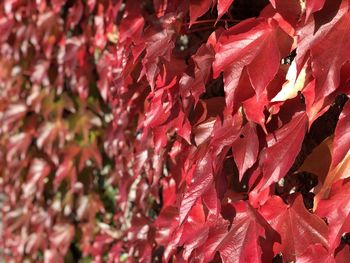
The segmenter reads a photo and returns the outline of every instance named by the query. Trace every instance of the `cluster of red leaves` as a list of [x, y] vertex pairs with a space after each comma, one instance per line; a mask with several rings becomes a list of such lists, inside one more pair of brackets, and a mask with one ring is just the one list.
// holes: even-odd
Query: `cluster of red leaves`
[[73, 240], [79, 240], [79, 249], [85, 255], [101, 256], [98, 245], [100, 237], [109, 232], [116, 236], [118, 231], [114, 230], [112, 209], [106, 210], [104, 199], [109, 199], [109, 203], [115, 205], [115, 171], [112, 159], [108, 158], [104, 149], [104, 139], [110, 130], [109, 123], [112, 117], [98, 92], [95, 59], [107, 43], [107, 37], [119, 7], [107, 2], [95, 3], [91, 0], [87, 6], [81, 1], [19, 1], [2, 1], [0, 13], [0, 136], [0, 191], [5, 200], [2, 209], [3, 232], [0, 241], [0, 257], [10, 262], [23, 262], [30, 259], [35, 262], [63, 262], [63, 257], [70, 251]]
[[[72, 1], [14, 1], [6, 0], [0, 12], [1, 45], [0, 106], [0, 156], [1, 188], [7, 196], [3, 210], [4, 231], [1, 246], [7, 258], [54, 262], [76, 256], [73, 252], [91, 257], [94, 262], [149, 262], [153, 261], [198, 262], [220, 261], [225, 262], [349, 262], [350, 207], [347, 201], [350, 196], [350, 102], [346, 102], [350, 92], [350, 0], [294, 0], [246, 1], [234, 0]], [[114, 120], [109, 124], [108, 107]]]

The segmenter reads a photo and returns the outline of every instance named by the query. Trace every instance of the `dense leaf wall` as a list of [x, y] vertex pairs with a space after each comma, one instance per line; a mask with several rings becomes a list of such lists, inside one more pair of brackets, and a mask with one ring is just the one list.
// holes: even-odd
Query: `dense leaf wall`
[[56, 0], [46, 1], [4, 0], [0, 7], [0, 187], [5, 199], [2, 209], [3, 231], [0, 246], [0, 255], [9, 262], [77, 262], [81, 259], [94, 262], [277, 262], [350, 262], [349, 240], [350, 154], [350, 85], [350, 2], [346, 0], [272, 0], [268, 1], [218, 0], [147, 0], [143, 1], [125, 0]]

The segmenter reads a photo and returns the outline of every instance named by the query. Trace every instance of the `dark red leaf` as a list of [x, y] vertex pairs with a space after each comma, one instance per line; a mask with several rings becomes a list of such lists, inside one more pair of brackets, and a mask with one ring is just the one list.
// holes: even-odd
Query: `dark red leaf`
[[300, 112], [293, 117], [291, 121], [267, 137], [267, 148], [261, 152], [260, 163], [263, 169], [264, 180], [261, 184], [260, 189], [267, 187], [273, 183], [276, 182], [286, 175], [293, 163], [300, 150], [307, 128], [307, 117], [305, 112]]

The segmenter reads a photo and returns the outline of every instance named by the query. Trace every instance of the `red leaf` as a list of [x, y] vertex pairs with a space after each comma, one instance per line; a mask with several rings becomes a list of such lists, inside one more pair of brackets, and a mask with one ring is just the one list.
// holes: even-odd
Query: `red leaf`
[[243, 102], [244, 112], [246, 116], [249, 121], [254, 122], [260, 125], [263, 129], [266, 134], [268, 133], [266, 130], [265, 123], [266, 123], [264, 110], [265, 110], [267, 104], [269, 103], [266, 97], [262, 96], [266, 98], [259, 98], [256, 96], [254, 96], [244, 101]]
[[239, 180], [242, 180], [243, 175], [249, 168], [253, 166], [257, 159], [259, 148], [259, 142], [258, 138], [255, 124], [248, 122], [242, 129], [239, 137], [233, 142], [232, 147], [232, 152], [239, 171]]
[[197, 18], [205, 14], [209, 9], [212, 3], [212, 0], [190, 0], [190, 26], [194, 23]]
[[[318, 102], [322, 104], [326, 97], [337, 89], [340, 83], [340, 72], [341, 68], [348, 59], [348, 51], [350, 44], [350, 35], [348, 34], [350, 27], [350, 15], [348, 11], [348, 5], [347, 1], [336, 0], [333, 2], [326, 1], [323, 9], [317, 13], [314, 19], [310, 19], [308, 23], [299, 32], [300, 40], [298, 44], [298, 54], [296, 58], [299, 70], [304, 63], [305, 57], [311, 56], [311, 64], [313, 75], [316, 79], [315, 96], [314, 101], [308, 102], [315, 104]], [[332, 55], [329, 54], [329, 47], [331, 47]]]
[[160, 68], [158, 64], [161, 58], [169, 61], [170, 59], [171, 52], [175, 45], [172, 39], [173, 32], [169, 30], [159, 31], [155, 33], [151, 31], [149, 36], [145, 37], [146, 50], [146, 54], [142, 61], [142, 69], [139, 78], [139, 80], [145, 75], [153, 91], [156, 77], [160, 72]]
[[195, 104], [199, 101], [199, 97], [205, 90], [205, 86], [210, 76], [212, 63], [213, 63], [215, 54], [212, 47], [208, 44], [203, 44], [197, 51], [195, 55], [192, 56], [193, 61], [194, 61], [196, 66], [195, 69], [195, 83], [200, 82], [200, 86], [198, 87], [197, 88], [194, 84], [192, 87], [191, 92], [195, 99]]
[[160, 0], [153, 0], [153, 3], [156, 13], [157, 16], [160, 17], [164, 16], [165, 13], [167, 9], [168, 1]]
[[210, 155], [206, 155], [203, 159], [199, 161], [195, 168], [193, 178], [190, 184], [186, 190], [183, 198], [181, 202], [180, 211], [180, 217], [179, 224], [181, 225], [184, 221], [192, 207], [200, 196], [206, 191], [213, 181], [213, 176], [212, 161]]
[[172, 235], [176, 232], [178, 224], [177, 219], [178, 221], [178, 211], [173, 207], [168, 206], [170, 207], [164, 207], [159, 215], [156, 220], [154, 225], [157, 230], [156, 236], [155, 240], [156, 240], [158, 244], [164, 245], [168, 245], [171, 241], [170, 241], [173, 236]]
[[130, 38], [130, 40], [131, 38], [134, 42], [139, 40], [137, 39], [141, 36], [144, 25], [144, 20], [142, 16], [134, 15], [136, 16], [128, 16], [124, 19], [121, 22], [119, 30], [119, 40], [121, 43], [125, 41]]
[[12, 159], [13, 160], [14, 160], [16, 156], [20, 157], [21, 159], [26, 157], [27, 151], [29, 146], [32, 141], [32, 136], [30, 133], [26, 133], [22, 132], [23, 133], [18, 133], [10, 137], [8, 143], [7, 148], [8, 146], [8, 153], [7, 151], [6, 161], [10, 163]]
[[176, 184], [174, 179], [172, 178], [171, 177], [168, 181], [164, 180], [160, 181], [162, 182], [163, 190], [163, 205], [164, 209], [166, 207], [174, 204], [176, 200]]
[[306, 22], [309, 19], [310, 15], [318, 11], [322, 8], [325, 3], [325, 0], [309, 0], [307, 1], [306, 2]]
[[329, 200], [320, 200], [317, 206], [316, 214], [321, 217], [326, 218], [329, 225], [329, 232], [328, 239], [330, 247], [331, 253], [340, 245], [340, 241], [343, 234], [350, 232], [350, 206], [349, 202], [350, 194], [350, 184], [342, 185], [342, 180], [333, 186], [330, 192]]
[[208, 262], [212, 260], [222, 239], [227, 235], [229, 226], [229, 221], [225, 220], [220, 216], [219, 215], [217, 219], [216, 220], [212, 222], [207, 222], [210, 223], [209, 231], [207, 240], [205, 242], [197, 251], [199, 255], [198, 258], [205, 262]]
[[262, 151], [261, 154], [260, 164], [263, 168], [263, 173], [264, 179], [260, 187], [261, 190], [284, 177], [292, 165], [301, 148], [305, 133], [307, 129], [307, 117], [305, 112], [300, 112], [294, 116], [290, 122], [283, 126], [274, 133], [270, 134], [267, 139], [268, 148]]
[[59, 263], [64, 263], [64, 257], [62, 256], [58, 253], [56, 248], [51, 248], [53, 249], [46, 249], [44, 253], [44, 261], [45, 263], [54, 262], [52, 261]]
[[86, 165], [86, 161], [88, 160], [92, 161], [93, 160], [95, 161], [96, 165], [99, 169], [102, 169], [102, 158], [100, 153], [96, 145], [97, 144], [92, 144], [85, 147], [82, 147], [81, 152], [81, 154], [78, 167], [79, 171], [83, 171], [82, 170]]
[[293, 26], [296, 26], [297, 22], [300, 20], [302, 13], [302, 7], [301, 5], [302, 1], [298, 0], [291, 0], [287, 1], [281, 0], [270, 0], [271, 3], [278, 13]]
[[36, 142], [38, 148], [43, 150], [47, 153], [51, 155], [53, 151], [53, 147], [56, 141], [57, 143], [58, 141], [58, 145], [62, 146], [63, 145], [65, 140], [65, 136], [67, 133], [67, 128], [65, 127], [65, 123], [59, 120], [59, 121], [53, 123], [49, 122], [47, 122], [43, 125], [39, 127], [38, 132], [38, 136]]
[[172, 88], [176, 85], [176, 79], [174, 78], [168, 85], [160, 89], [157, 89], [153, 94], [152, 92], [149, 96], [151, 103], [149, 109], [147, 109], [147, 114], [145, 115], [144, 124], [145, 127], [149, 126], [151, 128], [164, 124], [171, 114], [171, 109], [173, 105], [170, 103], [172, 98], [167, 91]]
[[37, 193], [41, 193], [44, 185], [44, 179], [47, 177], [51, 170], [50, 166], [44, 160], [40, 159], [33, 159], [28, 172], [27, 179], [26, 183], [23, 186], [23, 193], [24, 191], [23, 197], [25, 198], [29, 198], [32, 194], [33, 196]]
[[212, 118], [214, 117], [210, 118], [205, 121], [194, 127], [194, 139], [197, 146], [201, 145], [203, 143], [207, 140], [209, 139], [212, 134], [213, 129], [216, 122], [216, 118]]
[[335, 262], [338, 263], [348, 263], [350, 259], [350, 252], [348, 246], [345, 246], [341, 251], [336, 254], [335, 258]]
[[218, 116], [214, 126], [210, 143], [212, 159], [214, 160], [214, 170], [221, 166], [219, 161], [218, 163], [218, 157], [226, 147], [227, 150], [238, 137], [241, 129], [243, 120], [241, 112], [239, 112], [233, 116], [229, 115], [224, 117], [223, 124]]
[[245, 203], [241, 201], [235, 204], [236, 214], [229, 232], [227, 234], [221, 241], [217, 249], [220, 253], [223, 262], [261, 262], [262, 250], [259, 243], [259, 239], [265, 236], [265, 230], [261, 223], [255, 211]]
[[67, 252], [71, 242], [73, 239], [75, 231], [73, 226], [69, 224], [63, 223], [59, 223], [54, 226], [53, 231], [50, 235], [50, 241], [55, 248], [57, 248], [64, 256]]
[[2, 131], [7, 132], [7, 131], [12, 123], [16, 122], [24, 116], [27, 111], [27, 106], [23, 103], [18, 103], [16, 104], [10, 104], [6, 110], [1, 112], [0, 113], [0, 123], [2, 127], [1, 128]]
[[196, 107], [196, 111], [194, 115], [195, 115], [196, 119], [192, 121], [196, 123], [193, 127], [194, 139], [197, 146], [198, 146], [210, 138], [216, 121], [218, 116], [222, 115], [223, 110], [225, 105], [224, 98], [220, 97], [215, 97], [208, 100], [200, 100]]
[[34, 233], [29, 236], [27, 242], [26, 241], [26, 245], [25, 252], [29, 254], [35, 251], [38, 251], [46, 241], [45, 239], [45, 235], [41, 232], [37, 233]]
[[193, 250], [203, 244], [206, 240], [208, 236], [209, 228], [205, 223], [205, 216], [202, 204], [198, 202], [191, 210], [189, 214], [187, 222], [184, 225], [183, 233], [179, 242], [179, 246], [184, 246], [184, 259], [187, 261]]
[[[343, 9], [340, 9], [339, 14], [342, 18], [337, 21], [335, 21], [331, 30], [325, 34], [323, 33], [318, 40], [316, 37], [315, 42], [311, 44], [311, 51], [313, 60], [312, 65], [313, 73], [317, 81], [318, 88], [317, 99], [328, 95], [336, 89], [340, 82], [340, 70], [342, 66], [348, 59], [344, 54], [347, 54], [350, 44], [350, 34], [348, 34], [350, 27], [350, 15], [348, 12], [344, 14], [342, 13]], [[331, 45], [332, 49], [332, 55], [330, 56], [328, 52], [324, 48]], [[328, 71], [328, 75], [324, 73]]]
[[75, 167], [74, 163], [74, 161], [75, 160], [68, 157], [63, 160], [63, 161], [59, 166], [56, 172], [56, 175], [54, 179], [54, 185], [55, 189], [57, 189], [61, 182], [65, 179], [69, 179], [72, 186], [73, 186], [76, 180], [77, 171], [77, 167]]
[[225, 14], [223, 13], [226, 13], [231, 5], [234, 1], [235, 0], [218, 0], [217, 7], [218, 12], [218, 16], [217, 21]]
[[205, 205], [208, 210], [208, 217], [212, 216], [217, 217], [217, 216], [220, 212], [221, 207], [221, 203], [218, 197], [218, 193], [214, 184], [213, 187], [208, 188], [207, 191], [203, 194], [202, 199], [203, 204]]
[[350, 101], [348, 101], [345, 105], [341, 114], [340, 114], [338, 122], [336, 127], [335, 132], [333, 143], [332, 158], [332, 167], [335, 167], [341, 162], [348, 152], [350, 148], [350, 124], [349, 126], [350, 120]]
[[[220, 72], [224, 72], [224, 85], [227, 108], [232, 109], [238, 102], [234, 91], [237, 86], [244, 67], [246, 66], [250, 81], [258, 97], [260, 97], [268, 85], [273, 79], [277, 73], [280, 65], [280, 59], [288, 54], [293, 40], [283, 31], [279, 28], [276, 21], [272, 19], [249, 19], [229, 29], [221, 34], [215, 47], [215, 60], [213, 64], [213, 70], [215, 79], [219, 76]], [[264, 74], [260, 74], [261, 68], [264, 68]], [[269, 65], [265, 65], [268, 59]], [[280, 47], [283, 45], [282, 50]]]
[[216, 251], [220, 252], [223, 262], [261, 262], [262, 252], [261, 242], [268, 234], [271, 230], [268, 226], [266, 221], [248, 204], [242, 201], [239, 201], [232, 206], [236, 213], [229, 231], [225, 231], [227, 224], [224, 220], [218, 221], [219, 225], [214, 225], [209, 231], [209, 237], [202, 250], [205, 254], [204, 255], [206, 262], [212, 259]]
[[328, 230], [326, 223], [322, 219], [315, 215], [308, 212], [305, 207], [301, 196], [297, 197], [292, 205], [288, 206], [283, 203], [282, 199], [277, 196], [272, 196], [261, 209], [261, 213], [269, 223], [278, 233], [281, 239], [281, 244], [274, 244], [274, 252], [277, 253], [282, 252], [283, 257], [287, 262], [292, 261], [299, 260], [299, 258], [305, 251], [311, 245], [319, 243], [326, 247], [328, 246], [327, 236]]
[[0, 30], [2, 33], [2, 35], [0, 37], [0, 42], [5, 42], [9, 36], [14, 23], [14, 19], [13, 17], [9, 17], [3, 16], [0, 20]]
[[308, 249], [298, 258], [298, 262], [303, 263], [323, 262], [326, 263], [334, 263], [336, 262], [332, 254], [329, 253], [325, 247], [320, 244], [316, 244], [308, 247]]
[[69, 9], [69, 13], [67, 17], [67, 22], [66, 22], [69, 29], [71, 29], [75, 27], [78, 24], [82, 17], [83, 13], [83, 9], [84, 7], [81, 1], [82, 0], [77, 0], [79, 1], [75, 1], [74, 5]]
[[60, 11], [62, 6], [66, 3], [66, 0], [51, 0], [51, 4], [53, 5], [53, 8], [55, 12], [59, 12]]

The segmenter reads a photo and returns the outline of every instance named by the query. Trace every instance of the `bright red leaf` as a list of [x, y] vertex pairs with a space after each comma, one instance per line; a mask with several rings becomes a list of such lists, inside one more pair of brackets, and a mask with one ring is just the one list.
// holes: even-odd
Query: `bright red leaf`
[[[246, 66], [250, 81], [258, 98], [262, 96], [267, 86], [277, 74], [281, 59], [288, 54], [292, 41], [288, 35], [280, 28], [275, 20], [271, 19], [250, 19], [231, 28], [221, 34], [215, 47], [215, 60], [213, 64], [214, 77], [217, 78], [222, 71], [224, 74], [224, 86], [226, 97], [226, 104], [229, 109], [237, 106], [239, 102], [234, 92], [237, 86], [243, 70]], [[258, 74], [263, 67], [264, 69], [264, 74]], [[266, 60], [270, 61], [268, 66], [264, 65]]]
[[280, 244], [274, 244], [274, 252], [277, 253], [281, 252], [284, 260], [289, 261], [299, 260], [299, 258], [306, 250], [309, 246], [318, 243], [327, 248], [328, 246], [328, 238], [327, 240], [328, 229], [326, 223], [319, 217], [307, 211], [303, 202], [302, 197], [298, 196], [291, 206], [286, 205], [280, 197], [274, 196], [261, 208], [261, 213], [264, 217], [278, 234], [280, 237]]

